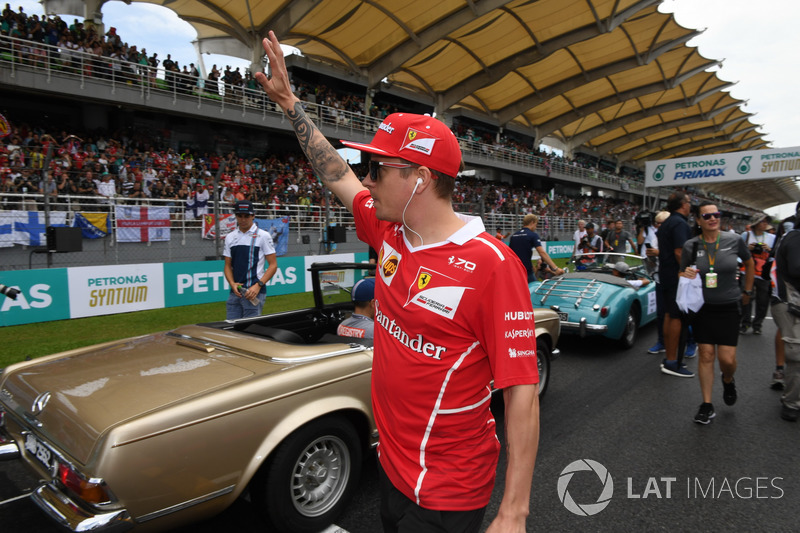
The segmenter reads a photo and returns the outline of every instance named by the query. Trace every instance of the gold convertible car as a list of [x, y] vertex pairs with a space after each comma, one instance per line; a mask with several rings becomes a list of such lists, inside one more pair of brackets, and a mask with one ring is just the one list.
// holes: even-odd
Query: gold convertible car
[[[12, 365], [0, 373], [0, 459], [21, 459], [42, 481], [30, 496], [45, 513], [69, 531], [165, 530], [216, 515], [247, 492], [273, 531], [309, 532], [322, 530], [334, 520], [348, 502], [360, 477], [363, 457], [378, 440], [370, 403], [371, 340], [336, 337], [337, 326], [352, 310], [348, 288], [374, 264], [319, 263], [310, 268], [315, 305], [311, 308], [239, 320], [184, 326], [171, 331], [87, 347]], [[559, 318], [553, 310], [537, 309], [535, 314], [542, 394], [549, 380], [550, 363], [559, 335]]]

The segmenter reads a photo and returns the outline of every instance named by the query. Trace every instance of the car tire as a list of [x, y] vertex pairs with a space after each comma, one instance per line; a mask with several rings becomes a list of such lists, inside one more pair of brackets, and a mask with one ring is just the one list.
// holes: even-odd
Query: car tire
[[298, 533], [320, 532], [333, 522], [350, 500], [359, 481], [363, 459], [361, 442], [352, 424], [343, 416], [330, 416], [312, 422], [302, 427], [289, 436], [275, 451], [261, 476], [256, 479], [252, 492], [254, 502], [272, 531]]
[[625, 326], [619, 340], [620, 344], [623, 349], [629, 349], [633, 347], [636, 341], [638, 334], [638, 310], [634, 304], [629, 311], [626, 320]]
[[537, 339], [537, 362], [539, 373], [539, 398], [542, 399], [547, 389], [550, 379], [551, 352], [547, 342]]

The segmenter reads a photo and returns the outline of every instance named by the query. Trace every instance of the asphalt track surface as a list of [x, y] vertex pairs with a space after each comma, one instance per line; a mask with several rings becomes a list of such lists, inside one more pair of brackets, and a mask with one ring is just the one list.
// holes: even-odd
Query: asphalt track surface
[[[645, 531], [798, 531], [794, 510], [800, 497], [800, 424], [780, 420], [780, 393], [769, 388], [774, 362], [774, 324], [768, 317], [761, 337], [749, 334], [740, 337], [736, 378], [740, 398], [734, 407], [723, 405], [719, 380], [714, 383], [715, 418], [707, 427], [692, 422], [701, 400], [698, 380], [665, 376], [659, 370], [660, 356], [645, 353], [657, 335], [653, 324], [643, 329], [633, 349], [622, 351], [609, 341], [565, 337], [560, 345], [563, 354], [552, 364], [552, 380], [541, 409], [541, 439], [534, 478], [528, 531], [640, 532]], [[4, 533], [48, 533], [58, 531], [24, 495], [30, 491], [32, 481], [17, 463], [0, 463], [0, 530]], [[381, 531], [377, 513], [378, 503], [375, 458], [373, 453], [367, 459], [358, 492], [344, 514], [328, 532], [372, 533]], [[181, 529], [178, 533], [266, 532], [253, 505], [242, 498], [224, 513], [210, 520]], [[499, 506], [501, 491], [496, 489], [487, 512], [486, 527]], [[495, 400], [494, 407], [502, 441], [502, 403]], [[503, 487], [505, 463], [501, 455], [496, 487]], [[568, 510], [562, 499], [575, 511], [586, 513], [583, 517]], [[686, 361], [690, 369], [697, 369], [695, 359]]]

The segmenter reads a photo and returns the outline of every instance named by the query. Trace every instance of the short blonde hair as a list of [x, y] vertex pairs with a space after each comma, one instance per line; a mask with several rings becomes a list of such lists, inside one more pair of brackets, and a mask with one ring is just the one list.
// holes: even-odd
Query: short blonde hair
[[654, 219], [656, 223], [663, 223], [670, 215], [671, 214], [667, 211], [661, 211], [656, 214], [655, 219]]
[[529, 213], [523, 217], [522, 225], [527, 226], [534, 222], [538, 223], [539, 218], [536, 214]]

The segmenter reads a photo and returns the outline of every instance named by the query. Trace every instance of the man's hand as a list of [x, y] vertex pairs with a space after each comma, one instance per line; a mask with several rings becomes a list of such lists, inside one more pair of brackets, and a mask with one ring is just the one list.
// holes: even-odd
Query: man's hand
[[246, 299], [251, 300], [255, 299], [258, 295], [261, 289], [260, 285], [257, 283], [248, 288], [245, 292], [244, 295]]
[[293, 107], [294, 103], [300, 100], [292, 93], [291, 85], [285, 63], [283, 52], [277, 39], [273, 31], [269, 31], [269, 37], [262, 40], [262, 44], [267, 56], [271, 74], [269, 78], [265, 73], [257, 72], [255, 78], [265, 91], [271, 100], [275, 102], [285, 111]]
[[498, 514], [496, 518], [492, 522], [486, 532], [487, 533], [526, 533], [526, 521], [527, 515], [515, 517]]

